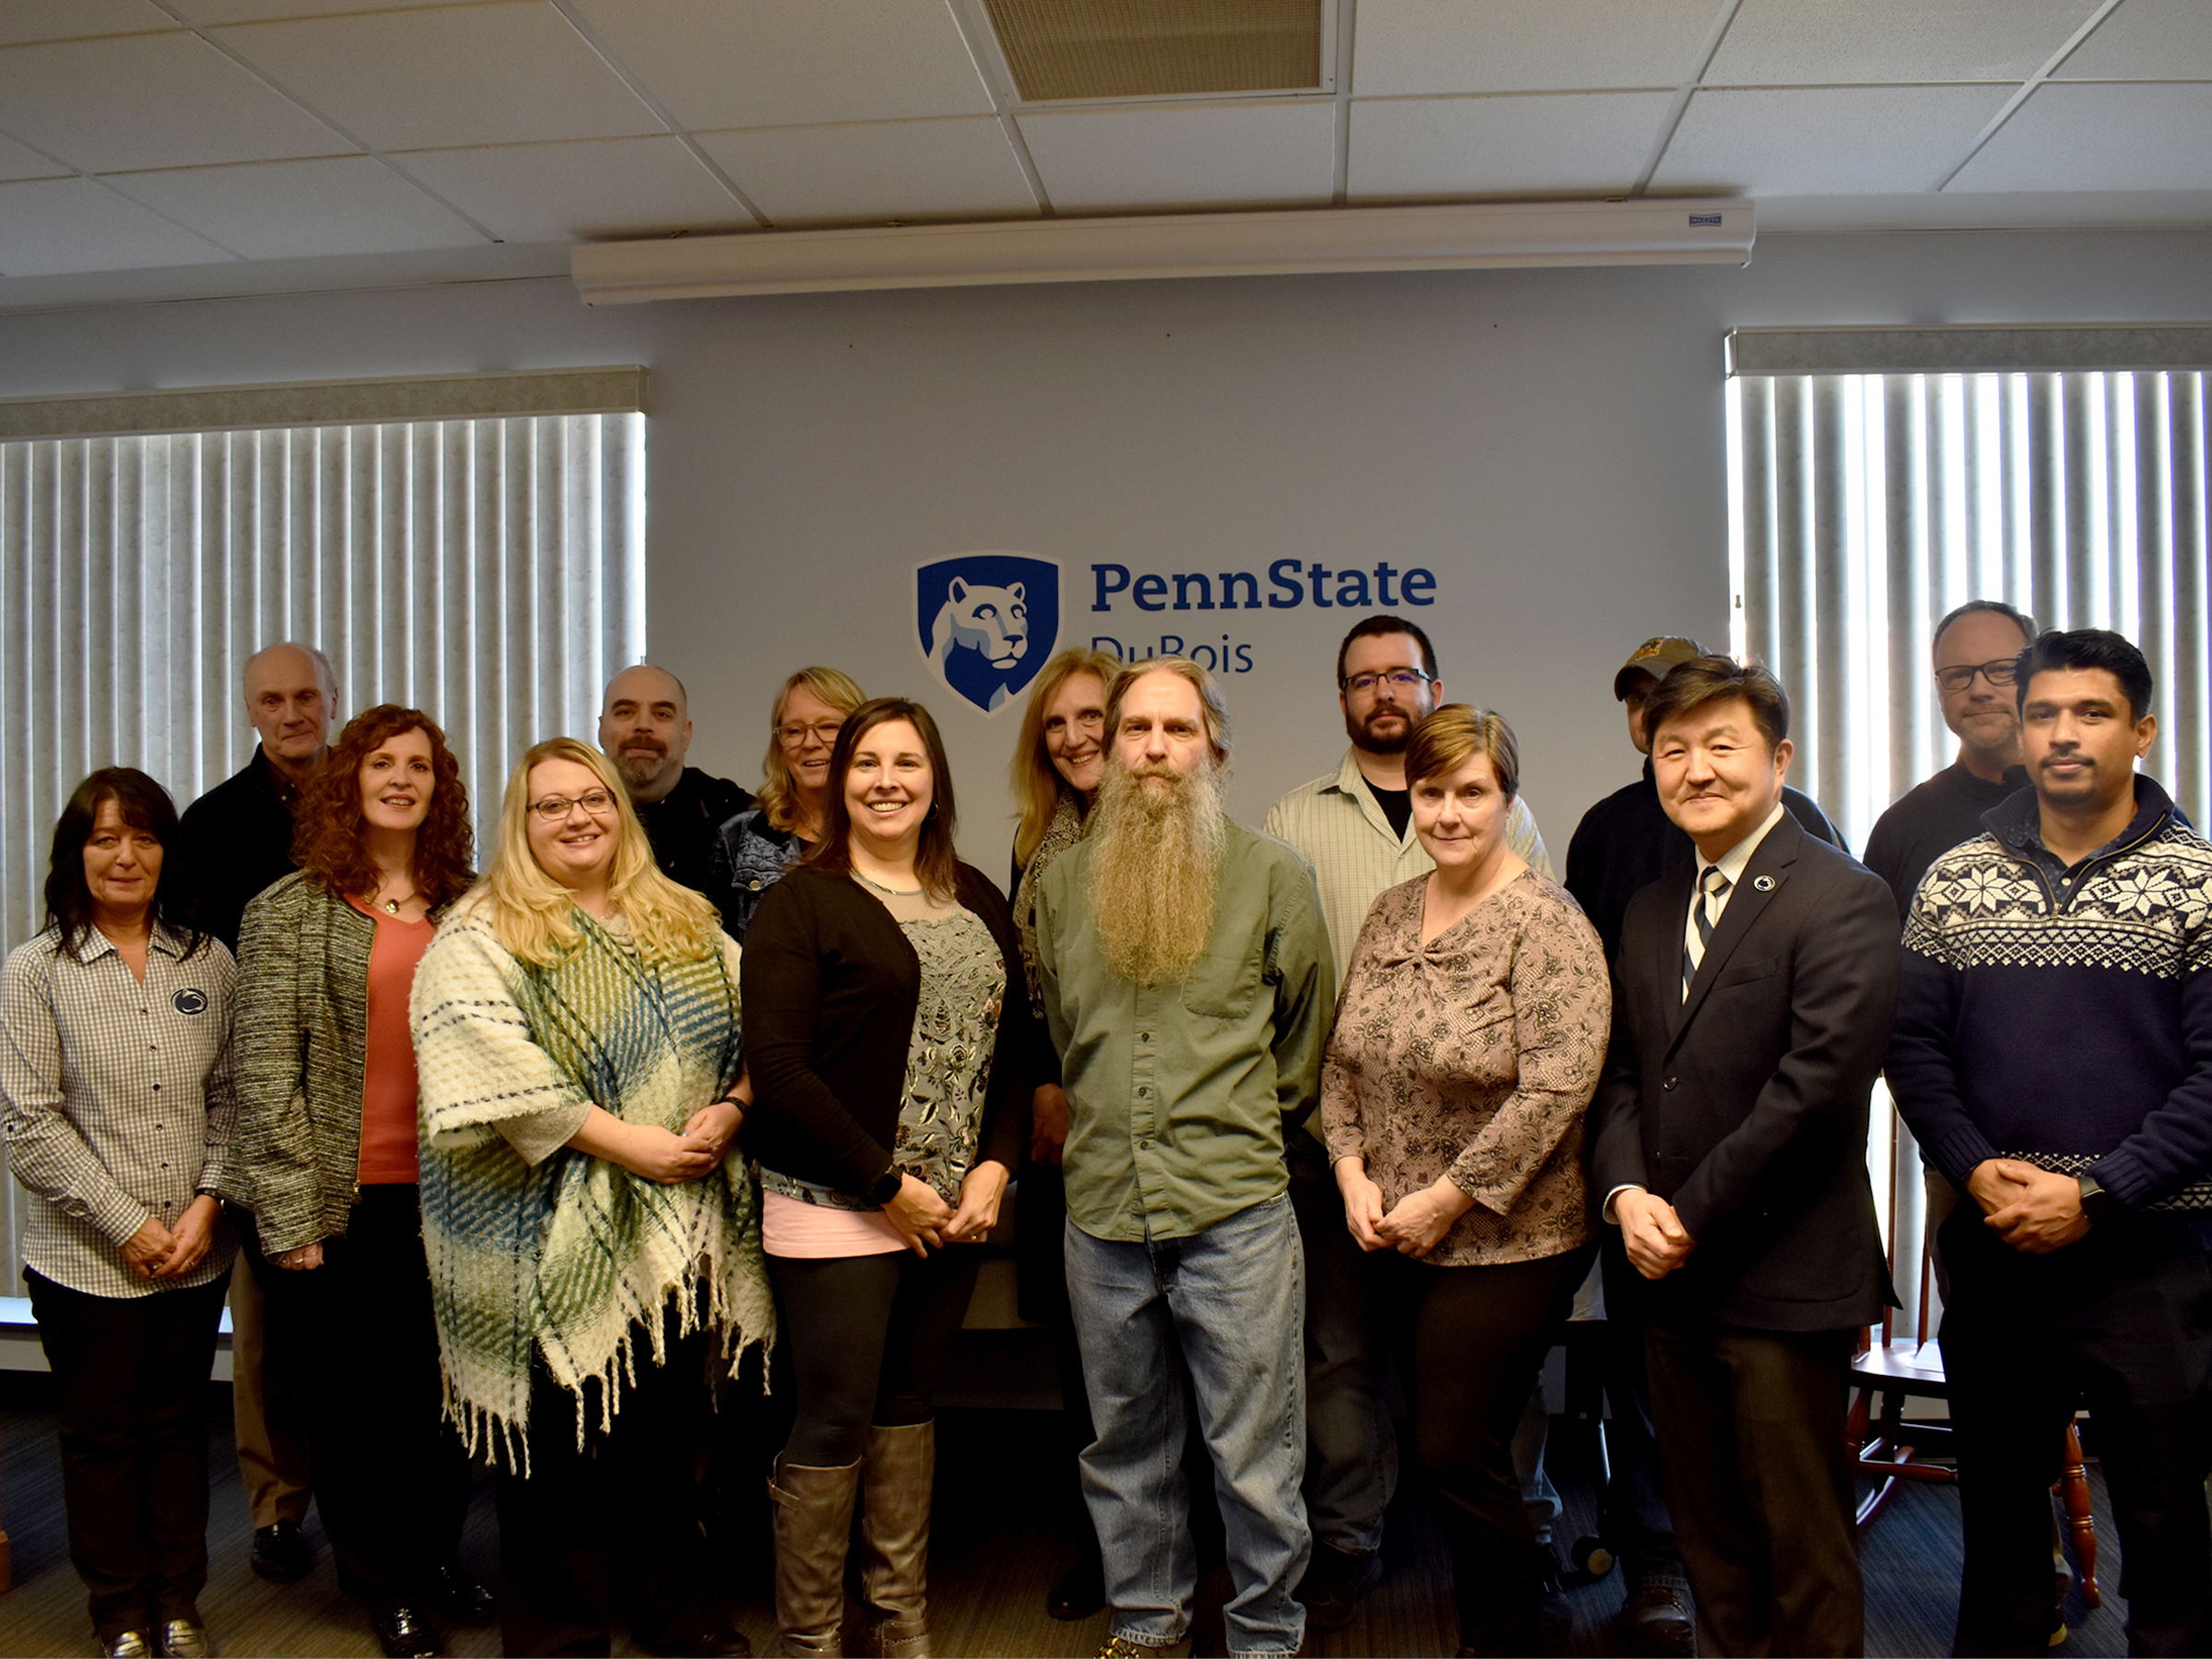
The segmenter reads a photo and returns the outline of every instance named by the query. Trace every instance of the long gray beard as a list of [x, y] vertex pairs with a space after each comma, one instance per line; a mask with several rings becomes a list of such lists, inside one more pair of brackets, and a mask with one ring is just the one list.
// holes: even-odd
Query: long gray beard
[[1088, 895], [1109, 964], [1121, 976], [1141, 985], [1181, 981], [1203, 952], [1214, 918], [1218, 869], [1227, 839], [1221, 778], [1217, 770], [1171, 778], [1171, 789], [1159, 797], [1112, 760], [1104, 773], [1089, 834]]

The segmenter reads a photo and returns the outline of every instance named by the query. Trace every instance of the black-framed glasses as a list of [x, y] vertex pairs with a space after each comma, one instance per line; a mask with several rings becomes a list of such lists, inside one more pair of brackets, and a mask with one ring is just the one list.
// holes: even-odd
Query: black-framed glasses
[[1380, 684], [1386, 681], [1394, 689], [1401, 692], [1411, 692], [1432, 678], [1430, 675], [1417, 668], [1399, 668], [1380, 673], [1366, 673], [1351, 676], [1342, 682], [1345, 689], [1364, 695], [1372, 693]]
[[611, 793], [602, 788], [591, 790], [576, 797], [550, 796], [530, 803], [530, 810], [543, 820], [551, 821], [566, 820], [575, 806], [581, 806], [593, 818], [603, 818], [614, 813], [616, 803]]
[[1977, 674], [1984, 677], [1992, 687], [2010, 687], [2017, 683], [2017, 658], [2008, 657], [1977, 665], [1963, 665], [1945, 667], [1936, 671], [1936, 678], [1944, 690], [1954, 693], [1968, 690]]
[[844, 722], [841, 720], [821, 720], [810, 724], [794, 723], [778, 725], [776, 735], [783, 743], [795, 747], [803, 746], [808, 736], [812, 735], [826, 746], [833, 746]]

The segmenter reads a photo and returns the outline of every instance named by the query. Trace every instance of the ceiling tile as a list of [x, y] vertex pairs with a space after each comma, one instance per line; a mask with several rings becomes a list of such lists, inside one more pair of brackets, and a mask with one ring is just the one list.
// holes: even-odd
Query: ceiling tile
[[776, 225], [786, 228], [841, 223], [1035, 215], [1039, 207], [997, 119], [983, 117], [699, 134], [700, 144]]
[[991, 113], [991, 99], [946, 0], [575, 0], [576, 8], [624, 65], [681, 124], [691, 130], [748, 128]]
[[463, 219], [372, 158], [357, 157], [119, 175], [107, 182], [149, 206], [253, 260], [400, 252], [479, 244], [486, 241]]
[[0, 45], [144, 32], [173, 30], [179, 27], [175, 19], [146, 0], [0, 0]]
[[72, 171], [52, 160], [29, 147], [0, 135], [0, 180], [18, 180], [67, 176]]
[[2126, 0], [2058, 70], [2053, 79], [2212, 79], [2212, 6], [2204, 0]]
[[2201, 190], [2212, 187], [2212, 82], [2120, 84], [2047, 84], [2038, 89], [1946, 188], [1950, 192], [2031, 191]]
[[16, 276], [213, 263], [232, 258], [225, 250], [169, 222], [144, 207], [86, 178], [0, 184], [0, 276]]
[[380, 149], [406, 149], [630, 135], [665, 129], [554, 7], [543, 0], [515, 0], [508, 4], [451, 6], [245, 25], [216, 30], [218, 38], [323, 113]]
[[392, 157], [395, 163], [508, 241], [541, 241], [643, 234], [678, 229], [754, 229], [751, 217], [674, 135], [665, 135], [537, 145], [408, 152]]
[[1714, 18], [1717, 0], [1361, 0], [1357, 13], [1352, 89], [1358, 97], [1509, 91], [1675, 87], [1697, 74], [1697, 53]]
[[1651, 182], [1653, 189], [1767, 195], [1827, 195], [1915, 193], [1934, 188], [2010, 93], [2003, 85], [1952, 87], [1892, 87], [1702, 91], [1695, 94]]
[[1745, 0], [1702, 78], [1705, 86], [1769, 87], [2020, 79], [2037, 71], [2097, 8], [2097, 0]]
[[0, 52], [0, 128], [89, 172], [200, 165], [347, 152], [352, 147], [313, 118], [194, 35], [180, 32], [9, 48]]
[[1355, 201], [1437, 197], [1619, 193], [1633, 185], [1647, 161], [1675, 94], [1657, 91], [1356, 100], [1352, 106], [1347, 194]]
[[1053, 207], [1063, 213], [1327, 204], [1334, 189], [1335, 102], [1306, 100], [1239, 105], [1149, 105], [1133, 108], [1023, 113], [1019, 128]]
[[[205, 26], [404, 8], [424, 5], [427, 0], [168, 0], [191, 22]], [[477, 0], [447, 0], [451, 3], [472, 4]]]

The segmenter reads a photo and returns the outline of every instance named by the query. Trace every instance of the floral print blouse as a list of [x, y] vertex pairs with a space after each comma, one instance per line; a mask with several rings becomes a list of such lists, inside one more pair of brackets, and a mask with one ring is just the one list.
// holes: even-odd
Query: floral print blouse
[[1564, 889], [1531, 870], [1512, 880], [1425, 946], [1419, 939], [1427, 875], [1386, 889], [1372, 904], [1354, 947], [1323, 1069], [1321, 1114], [1331, 1160], [1361, 1155], [1386, 1208], [1445, 1175], [1476, 1201], [1425, 1260], [1440, 1266], [1539, 1260], [1583, 1245], [1595, 1232], [1582, 1155], [1584, 1113], [1598, 1082], [1609, 1034], [1611, 985], [1596, 932]]

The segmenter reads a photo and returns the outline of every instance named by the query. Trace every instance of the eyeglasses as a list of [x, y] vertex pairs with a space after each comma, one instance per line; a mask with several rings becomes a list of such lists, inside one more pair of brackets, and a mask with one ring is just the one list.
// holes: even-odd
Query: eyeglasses
[[616, 805], [614, 796], [606, 789], [594, 789], [576, 797], [547, 796], [530, 804], [529, 810], [546, 821], [559, 821], [567, 818], [574, 807], [581, 806], [592, 818], [604, 818], [612, 815]]
[[1955, 693], [1968, 690], [1977, 674], [1985, 678], [1992, 687], [2009, 687], [2016, 684], [2017, 658], [2004, 658], [1978, 665], [1960, 665], [1936, 670], [1936, 678], [1944, 690]]
[[783, 744], [802, 747], [810, 735], [827, 746], [833, 745], [844, 721], [840, 719], [819, 721], [810, 724], [790, 723], [776, 727], [776, 735]]
[[1412, 668], [1400, 668], [1382, 673], [1365, 673], [1350, 677], [1342, 682], [1345, 689], [1365, 695], [1373, 693], [1380, 683], [1386, 681], [1396, 690], [1409, 692], [1431, 679], [1430, 676], [1420, 670]]

